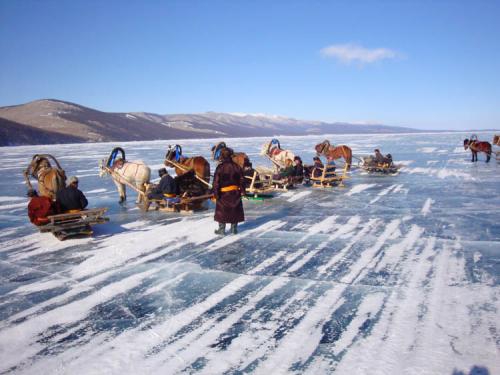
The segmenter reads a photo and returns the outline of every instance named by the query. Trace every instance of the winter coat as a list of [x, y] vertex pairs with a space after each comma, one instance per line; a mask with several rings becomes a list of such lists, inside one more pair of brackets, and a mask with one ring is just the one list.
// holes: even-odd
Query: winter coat
[[164, 194], [177, 194], [177, 185], [175, 180], [171, 175], [165, 174], [167, 175], [162, 176], [158, 185], [152, 189], [151, 193], [147, 195], [151, 199], [162, 199], [164, 196]]
[[[216, 200], [216, 206], [214, 220], [220, 223], [236, 223], [244, 221], [244, 214], [241, 196], [246, 194], [245, 185], [242, 169], [230, 159], [226, 159], [220, 164], [216, 168], [214, 176], [213, 189]], [[225, 192], [220, 190], [232, 186], [236, 186], [237, 189]]]
[[37, 226], [47, 224], [48, 222], [47, 216], [53, 215], [55, 213], [53, 207], [53, 203], [51, 199], [45, 196], [36, 196], [31, 198], [28, 207], [28, 215], [31, 222]]
[[88, 205], [88, 201], [82, 192], [75, 187], [69, 186], [58, 191], [57, 194], [56, 200], [61, 212], [66, 212], [70, 210], [83, 210]]

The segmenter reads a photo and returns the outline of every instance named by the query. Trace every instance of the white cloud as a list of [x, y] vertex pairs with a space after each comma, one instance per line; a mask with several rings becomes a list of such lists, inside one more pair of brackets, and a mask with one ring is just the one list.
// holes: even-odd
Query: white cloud
[[321, 49], [320, 52], [322, 56], [336, 59], [344, 64], [357, 63], [365, 64], [387, 59], [393, 59], [401, 56], [398, 52], [385, 48], [380, 48], [370, 49], [354, 44], [338, 44], [336, 45], [331, 45]]

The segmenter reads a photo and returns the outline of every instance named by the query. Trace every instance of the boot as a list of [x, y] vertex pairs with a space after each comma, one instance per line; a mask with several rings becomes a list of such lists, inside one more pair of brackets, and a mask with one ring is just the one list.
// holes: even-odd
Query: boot
[[219, 235], [225, 235], [225, 223], [219, 223], [219, 228], [213, 232], [216, 234]]
[[236, 234], [238, 233], [237, 228], [237, 223], [233, 223], [235, 224], [231, 224], [231, 232], [232, 234]]

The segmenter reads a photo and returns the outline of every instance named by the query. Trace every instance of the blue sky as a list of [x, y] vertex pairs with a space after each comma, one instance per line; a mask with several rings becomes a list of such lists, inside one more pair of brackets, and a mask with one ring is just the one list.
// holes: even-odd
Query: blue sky
[[500, 128], [500, 1], [195, 1], [20, 1], [0, 0], [0, 106], [18, 104], [42, 98], [54, 98], [73, 102], [106, 111], [143, 111], [161, 113], [237, 112], [274, 114], [313, 120], [380, 123], [430, 129]]

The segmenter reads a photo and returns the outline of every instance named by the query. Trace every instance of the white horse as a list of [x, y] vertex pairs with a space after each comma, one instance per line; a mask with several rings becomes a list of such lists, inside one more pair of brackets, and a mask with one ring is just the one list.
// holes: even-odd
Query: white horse
[[[100, 171], [99, 173], [100, 177], [104, 177], [106, 175], [111, 175], [120, 195], [119, 203], [123, 203], [126, 199], [126, 184], [138, 192], [136, 203], [139, 204], [143, 201], [149, 181], [150, 183], [151, 169], [141, 161], [130, 162], [125, 160], [123, 149], [115, 148], [108, 159], [101, 160], [99, 164]], [[117, 153], [114, 151], [118, 149], [122, 154], [122, 158], [116, 158]]]
[[277, 139], [273, 139], [269, 142], [264, 144], [262, 147], [260, 154], [269, 158], [274, 164], [277, 171], [281, 168], [286, 168], [286, 161], [289, 160], [294, 161], [295, 155], [291, 150], [285, 150], [281, 149], [279, 141]]

